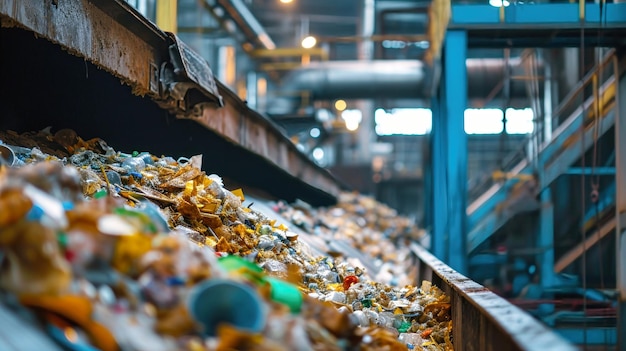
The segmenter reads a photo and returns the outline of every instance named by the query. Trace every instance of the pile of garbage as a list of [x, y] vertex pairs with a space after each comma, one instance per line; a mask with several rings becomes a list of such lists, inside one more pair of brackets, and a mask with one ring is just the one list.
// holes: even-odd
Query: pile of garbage
[[416, 262], [411, 259], [410, 243], [417, 241], [424, 236], [425, 232], [417, 227], [414, 221], [406, 217], [399, 216], [396, 210], [378, 202], [374, 198], [355, 193], [344, 192], [339, 196], [337, 205], [327, 208], [314, 208], [299, 200], [292, 204], [279, 201], [273, 206], [274, 210], [284, 218], [308, 233], [324, 238], [327, 242], [332, 241], [345, 241], [372, 261], [377, 270], [373, 280], [394, 286], [413, 285], [417, 283], [413, 280], [416, 275]]
[[23, 317], [66, 350], [401, 350], [452, 350], [452, 327], [449, 298], [427, 281], [417, 286], [374, 282], [363, 267], [354, 266], [342, 257], [319, 257], [288, 227], [255, 211], [253, 206], [246, 206], [243, 191], [225, 189], [219, 176], [202, 172], [202, 156], [186, 158], [157, 157], [146, 152], [119, 153], [99, 139], [83, 140], [72, 130], [44, 131], [29, 133], [0, 132], [0, 249], [0, 298], [3, 306]]

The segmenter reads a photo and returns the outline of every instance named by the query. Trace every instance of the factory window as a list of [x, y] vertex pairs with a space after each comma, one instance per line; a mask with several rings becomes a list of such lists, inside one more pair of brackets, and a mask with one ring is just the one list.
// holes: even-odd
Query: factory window
[[432, 126], [432, 110], [423, 108], [396, 108], [388, 112], [383, 109], [377, 109], [375, 112], [376, 133], [379, 135], [424, 135], [430, 133]]
[[514, 109], [510, 108], [506, 110], [506, 116], [507, 120], [506, 127], [506, 132], [509, 134], [531, 134], [534, 130], [534, 125], [533, 121], [534, 115], [532, 109], [528, 108], [524, 109]]
[[503, 111], [499, 109], [466, 109], [464, 115], [465, 132], [468, 134], [500, 134], [503, 130]]
[[[386, 135], [424, 135], [430, 133], [432, 128], [432, 110], [423, 108], [400, 108], [387, 111], [378, 108], [375, 112], [376, 133], [381, 136]], [[464, 114], [465, 132], [468, 134], [502, 134], [504, 126], [503, 121], [504, 114], [502, 109], [467, 109]], [[532, 133], [534, 129], [532, 109], [528, 108], [524, 109], [514, 109], [510, 108], [506, 110], [507, 114], [506, 133], [511, 134], [528, 134]]]

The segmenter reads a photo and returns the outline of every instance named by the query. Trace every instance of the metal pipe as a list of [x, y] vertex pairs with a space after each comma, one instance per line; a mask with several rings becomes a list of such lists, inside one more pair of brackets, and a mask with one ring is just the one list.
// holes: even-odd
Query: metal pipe
[[[363, 7], [362, 12], [360, 33], [364, 38], [370, 37], [374, 34], [375, 24], [375, 0], [363, 0]], [[359, 42], [358, 49], [357, 57], [361, 60], [371, 60], [373, 57], [373, 50], [374, 48], [372, 40], [366, 40]]]
[[328, 61], [326, 62], [313, 62], [307, 66], [289, 73], [283, 82], [281, 90], [291, 96], [280, 96], [268, 105], [268, 113], [273, 114], [285, 114], [294, 112], [298, 103], [299, 95], [308, 92], [313, 99], [332, 99], [336, 98], [353, 99], [375, 97], [386, 98], [416, 96], [423, 88], [425, 67], [421, 61], [396, 61], [392, 64], [388, 61]]
[[217, 0], [218, 4], [225, 9], [228, 14], [237, 24], [249, 41], [261, 46], [262, 48], [271, 50], [276, 48], [275, 44], [255, 17], [244, 3], [240, 0]]
[[[372, 161], [371, 146], [375, 141], [374, 124], [374, 106], [372, 100], [365, 99], [356, 101], [355, 107], [361, 111], [361, 119], [358, 130], [356, 132], [356, 141], [359, 147], [354, 150], [355, 161], [361, 164], [365, 164]], [[375, 0], [362, 0], [362, 14], [361, 19], [360, 34], [365, 37], [371, 37], [375, 33], [376, 4]], [[365, 40], [357, 43], [357, 58], [363, 61], [370, 62], [374, 57], [374, 42], [371, 40]]]
[[[283, 95], [277, 98], [268, 106], [270, 114], [280, 114], [293, 113], [297, 108], [298, 96], [306, 91], [313, 100], [331, 99], [404, 98], [429, 98], [426, 86], [426, 71], [427, 67], [422, 61], [412, 60], [375, 60], [373, 61], [339, 61], [313, 62], [305, 67], [291, 71], [283, 80], [281, 88]], [[466, 59], [468, 78], [468, 94], [470, 99], [483, 98], [489, 94], [493, 87], [497, 86], [504, 78], [503, 61], [499, 59]], [[510, 93], [512, 98], [526, 98], [526, 93], [523, 81], [512, 81]], [[521, 59], [515, 58], [510, 60], [512, 75], [522, 75]]]

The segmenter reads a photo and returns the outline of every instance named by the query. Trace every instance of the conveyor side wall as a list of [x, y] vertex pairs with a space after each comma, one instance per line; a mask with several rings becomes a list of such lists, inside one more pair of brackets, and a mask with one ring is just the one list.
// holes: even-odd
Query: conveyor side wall
[[431, 280], [433, 284], [441, 288], [450, 298], [452, 314], [454, 345], [460, 350], [492, 351], [501, 350], [520, 350], [531, 351], [556, 350], [563, 351], [578, 350], [575, 346], [571, 344], [528, 314], [490, 291], [486, 288], [455, 271], [417, 244], [410, 246], [419, 261], [419, 280]]

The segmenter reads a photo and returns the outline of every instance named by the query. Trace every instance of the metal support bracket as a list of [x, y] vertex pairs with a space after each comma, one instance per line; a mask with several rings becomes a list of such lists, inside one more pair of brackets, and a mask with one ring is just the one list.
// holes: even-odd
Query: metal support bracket
[[169, 47], [169, 61], [162, 64], [160, 75], [162, 106], [180, 118], [197, 118], [202, 116], [202, 112], [205, 107], [224, 106], [222, 98], [220, 94], [211, 69], [207, 61], [200, 56], [172, 33], [168, 33], [171, 40]]

